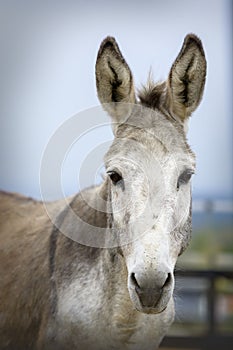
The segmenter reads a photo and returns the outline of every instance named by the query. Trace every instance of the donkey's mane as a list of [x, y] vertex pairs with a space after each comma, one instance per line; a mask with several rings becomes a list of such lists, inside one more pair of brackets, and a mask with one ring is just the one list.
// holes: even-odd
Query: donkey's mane
[[161, 106], [164, 102], [164, 97], [166, 89], [166, 82], [154, 82], [153, 77], [152, 79], [151, 74], [149, 74], [148, 80], [146, 84], [141, 87], [138, 92], [138, 96], [141, 103], [143, 105], [146, 107], [156, 109], [160, 109]]

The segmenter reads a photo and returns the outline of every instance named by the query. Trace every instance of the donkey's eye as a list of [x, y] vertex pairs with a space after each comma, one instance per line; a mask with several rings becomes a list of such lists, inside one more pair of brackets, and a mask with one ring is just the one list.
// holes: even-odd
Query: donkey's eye
[[177, 183], [177, 190], [179, 189], [182, 184], [184, 184], [188, 183], [192, 176], [194, 172], [192, 171], [194, 170], [188, 169], [184, 171], [179, 177]]
[[110, 171], [106, 173], [109, 175], [109, 176], [113, 184], [115, 185], [120, 181], [122, 180], [122, 176], [118, 173], [115, 171]]

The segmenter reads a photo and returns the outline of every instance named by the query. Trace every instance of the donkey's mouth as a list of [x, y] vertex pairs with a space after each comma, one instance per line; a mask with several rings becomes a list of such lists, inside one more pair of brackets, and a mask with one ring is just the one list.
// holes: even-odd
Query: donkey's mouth
[[157, 314], [161, 313], [166, 310], [167, 307], [170, 300], [170, 296], [169, 298], [164, 298], [161, 296], [157, 303], [154, 304], [156, 305], [150, 306], [144, 305], [141, 301], [139, 306], [138, 311], [149, 314]]
[[130, 297], [132, 302], [137, 311], [148, 314], [157, 314], [161, 313], [166, 310], [167, 307], [172, 296], [172, 289], [160, 292], [156, 291], [152, 289], [141, 292], [137, 291], [136, 288], [132, 289], [131, 287], [129, 291]]
[[166, 305], [163, 309], [159, 309], [155, 307], [150, 308], [148, 307], [142, 307], [139, 311], [137, 308], [137, 311], [147, 314], [160, 314], [166, 310], [168, 305]]

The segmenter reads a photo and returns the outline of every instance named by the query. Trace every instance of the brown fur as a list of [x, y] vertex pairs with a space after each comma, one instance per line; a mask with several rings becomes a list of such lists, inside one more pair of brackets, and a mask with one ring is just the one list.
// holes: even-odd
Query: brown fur
[[[49, 237], [48, 232], [51, 228], [51, 224], [46, 215], [42, 203], [17, 195], [12, 195], [2, 192], [0, 198], [0, 229], [1, 235], [0, 258], [1, 281], [0, 306], [0, 349], [12, 349], [10, 339], [17, 339], [18, 348], [21, 349], [25, 348], [32, 349], [35, 344], [43, 314], [48, 307], [49, 291], [48, 247], [48, 243]], [[25, 334], [27, 335], [25, 343]]]
[[[50, 318], [56, 311], [56, 289], [64, 278], [68, 280], [79, 267], [79, 261], [86, 262], [87, 274], [91, 264], [95, 264], [101, 253], [100, 249], [82, 246], [61, 234], [51, 222], [42, 203], [20, 195], [0, 192], [0, 232], [1, 236], [0, 259], [1, 290], [0, 295], [0, 349], [12, 349], [17, 344], [17, 349], [31, 349], [35, 347], [40, 337], [44, 333]], [[91, 224], [98, 222], [101, 227], [106, 226], [106, 215], [91, 209], [82, 199], [81, 196], [77, 196], [70, 202], [75, 211], [78, 207], [83, 220]], [[59, 201], [48, 205], [54, 211], [64, 216], [66, 209], [62, 209]], [[55, 266], [56, 264], [56, 275], [54, 275]]]

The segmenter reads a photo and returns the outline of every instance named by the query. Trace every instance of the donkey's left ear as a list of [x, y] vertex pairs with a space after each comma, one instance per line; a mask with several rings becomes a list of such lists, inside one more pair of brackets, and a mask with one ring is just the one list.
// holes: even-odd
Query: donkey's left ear
[[132, 107], [136, 100], [135, 95], [132, 73], [119, 48], [116, 41], [113, 37], [107, 37], [102, 43], [99, 49], [96, 64], [96, 81], [98, 97], [104, 108], [111, 116], [114, 122], [123, 123], [130, 114]]
[[171, 107], [171, 111], [174, 116], [184, 122], [198, 106], [201, 100], [203, 93], [206, 75], [206, 60], [202, 44], [199, 38], [193, 34], [188, 34], [185, 38], [181, 50], [170, 71], [168, 81], [168, 103]]

